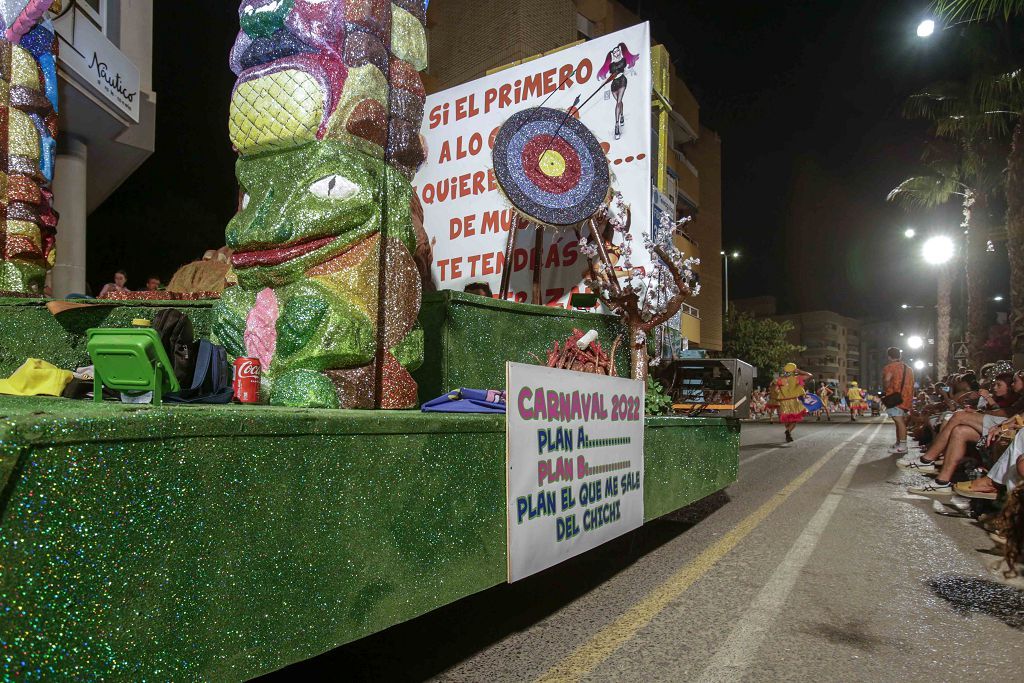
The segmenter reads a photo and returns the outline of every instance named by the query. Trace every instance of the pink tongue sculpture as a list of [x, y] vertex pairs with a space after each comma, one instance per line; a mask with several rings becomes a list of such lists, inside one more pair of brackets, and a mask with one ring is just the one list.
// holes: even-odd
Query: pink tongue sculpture
[[270, 367], [276, 349], [277, 337], [277, 331], [276, 327], [280, 312], [277, 298], [273, 289], [266, 288], [257, 295], [255, 305], [251, 310], [247, 319], [244, 340], [246, 351], [249, 357], [254, 357], [260, 360], [261, 366], [265, 369]]

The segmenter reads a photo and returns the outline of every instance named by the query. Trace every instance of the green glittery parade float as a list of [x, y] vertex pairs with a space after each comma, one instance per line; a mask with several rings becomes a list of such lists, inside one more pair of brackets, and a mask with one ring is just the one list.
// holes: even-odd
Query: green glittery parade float
[[[624, 318], [508, 302], [451, 291], [422, 294], [410, 179], [424, 156], [419, 137], [425, 95], [418, 71], [425, 66], [425, 1], [416, 0], [248, 0], [239, 7], [241, 29], [230, 58], [238, 80], [231, 99], [230, 139], [238, 151], [239, 211], [225, 231], [238, 281], [218, 302], [172, 302], [192, 319], [197, 335], [216, 337], [232, 355], [260, 358], [267, 405], [136, 405], [51, 398], [0, 396], [0, 680], [245, 681], [317, 655], [507, 582], [506, 422], [498, 415], [441, 415], [402, 409], [460, 387], [501, 387], [507, 361], [533, 363], [578, 328], [596, 332], [619, 376], [629, 373], [630, 351], [612, 343], [627, 332]], [[644, 509], [646, 522], [721, 490], [738, 477], [739, 423], [725, 418], [653, 417], [645, 420]], [[46, 299], [0, 297], [0, 376], [8, 376], [30, 355], [67, 369], [88, 365], [87, 330], [153, 319], [168, 302], [112, 301], [50, 315]]]
[[239, 157], [236, 173], [242, 194], [238, 213], [225, 231], [238, 281], [215, 307], [214, 334], [231, 355], [259, 358], [263, 369], [262, 390], [272, 405], [299, 407], [404, 409], [417, 405], [417, 386], [410, 373], [423, 361], [423, 336], [417, 324], [422, 287], [413, 257], [416, 245], [410, 209], [412, 176], [424, 157], [419, 135], [425, 95], [419, 72], [426, 67], [425, 9], [421, 0], [246, 0], [239, 9], [241, 30], [231, 54], [231, 67], [239, 77], [231, 99], [229, 133]]

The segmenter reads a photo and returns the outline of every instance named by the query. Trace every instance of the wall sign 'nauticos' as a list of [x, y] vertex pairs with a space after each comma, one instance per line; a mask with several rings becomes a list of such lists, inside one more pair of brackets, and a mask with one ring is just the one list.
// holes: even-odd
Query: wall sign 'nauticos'
[[89, 65], [91, 69], [94, 69], [97, 77], [103, 81], [129, 103], [133, 103], [138, 94], [138, 90], [130, 91], [124, 85], [120, 72], [110, 70], [106, 62], [100, 61], [98, 53], [94, 51], [92, 59]]
[[114, 44], [80, 10], [74, 9], [54, 21], [54, 26], [60, 41], [59, 61], [73, 76], [75, 80], [94, 91], [115, 109], [137, 123], [140, 115], [140, 101], [141, 79], [138, 67]]

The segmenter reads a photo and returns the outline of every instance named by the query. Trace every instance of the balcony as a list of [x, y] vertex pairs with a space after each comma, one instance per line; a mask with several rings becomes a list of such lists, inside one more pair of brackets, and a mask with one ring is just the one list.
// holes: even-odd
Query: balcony
[[688, 235], [683, 232], [677, 230], [673, 236], [673, 243], [679, 251], [687, 257], [700, 258], [701, 254], [697, 242]]
[[695, 206], [699, 206], [700, 188], [699, 179], [695, 167], [678, 150], [669, 149], [667, 153], [667, 173], [675, 182], [677, 192], [681, 194], [687, 202]]
[[838, 329], [834, 326], [827, 326], [818, 325], [814, 326], [804, 326], [804, 335], [814, 338], [828, 338], [838, 340], [840, 335]]
[[692, 343], [700, 344], [701, 340], [701, 323], [699, 310], [691, 306], [685, 304], [680, 316], [681, 328], [680, 333]]

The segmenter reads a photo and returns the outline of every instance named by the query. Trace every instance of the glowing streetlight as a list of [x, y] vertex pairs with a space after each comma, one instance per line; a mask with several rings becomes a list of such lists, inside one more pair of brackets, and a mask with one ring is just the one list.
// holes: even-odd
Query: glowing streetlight
[[1004, 299], [1004, 297], [1000, 295], [998, 295], [993, 298], [993, 301], [998, 302], [1002, 302]]
[[917, 36], [923, 38], [931, 36], [935, 30], [935, 24], [934, 20], [929, 19], [921, 21], [917, 28]]
[[907, 228], [904, 233], [904, 234], [907, 239], [911, 239], [915, 237], [916, 235], [916, 230], [912, 228]]
[[914, 362], [914, 368], [919, 371], [924, 369], [926, 366], [925, 362], [922, 360], [918, 360]]
[[902, 332], [900, 332], [899, 335], [900, 337], [904, 337], [906, 335]]
[[922, 250], [923, 257], [926, 262], [933, 265], [941, 265], [950, 261], [953, 257], [955, 253], [955, 245], [952, 239], [946, 236], [936, 236], [928, 239], [924, 244]]
[[917, 335], [913, 335], [907, 339], [907, 343], [910, 349], [915, 350], [922, 348], [924, 346], [924, 342], [923, 338]]
[[901, 308], [905, 310], [908, 309], [909, 309], [910, 306], [907, 304], [903, 304], [902, 303]]

